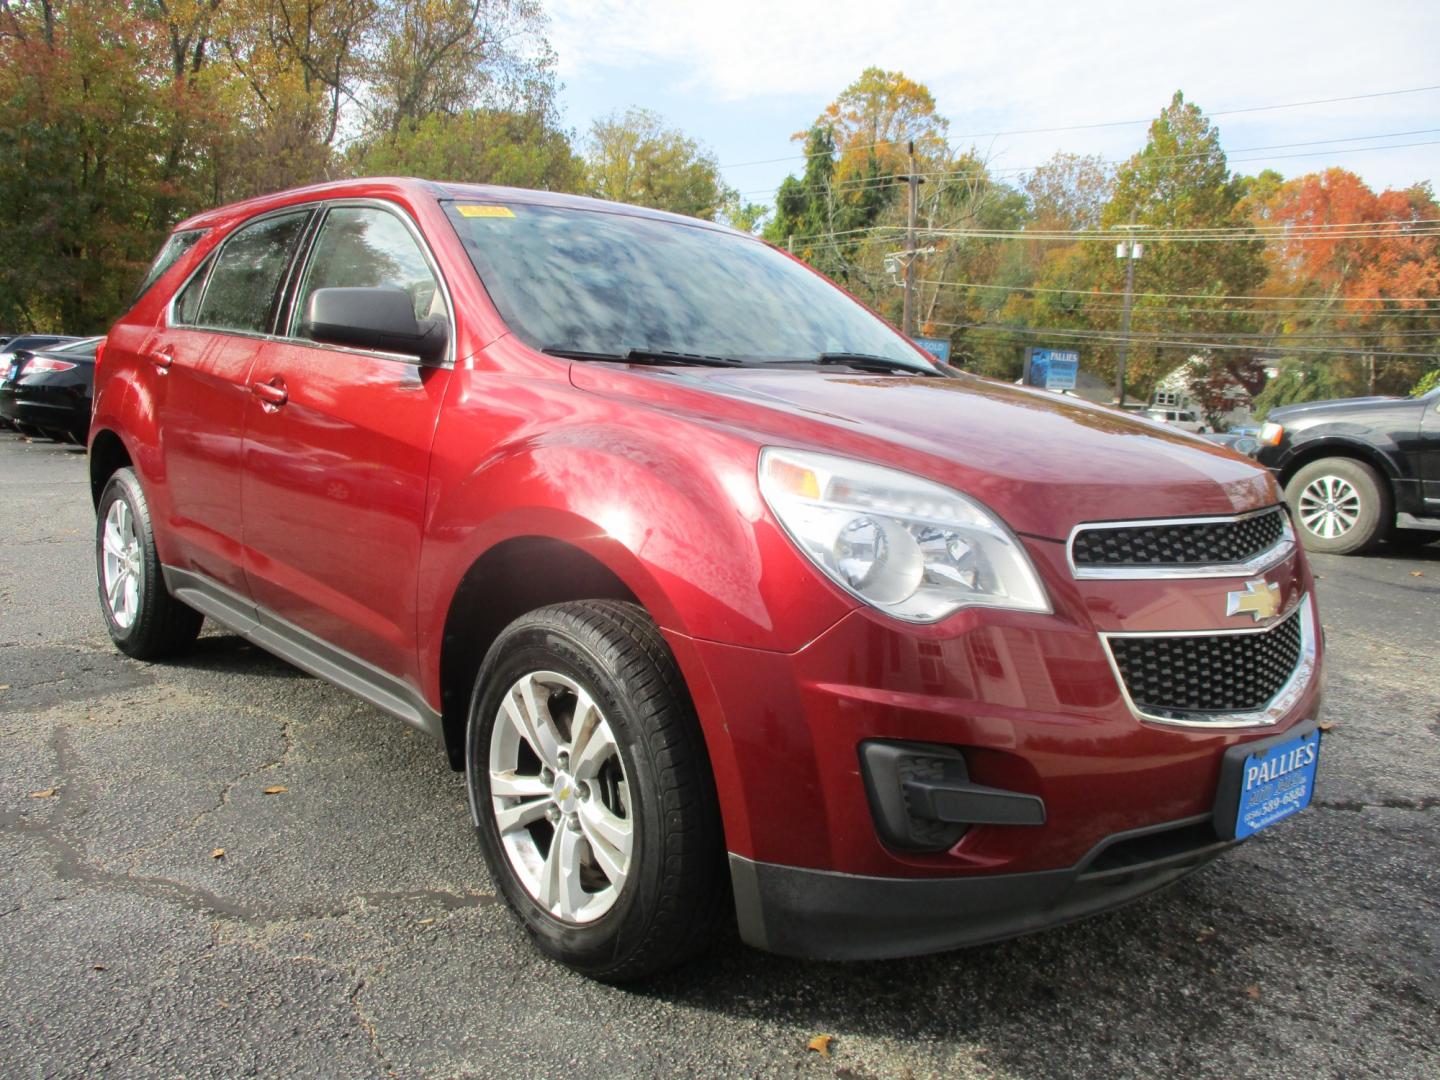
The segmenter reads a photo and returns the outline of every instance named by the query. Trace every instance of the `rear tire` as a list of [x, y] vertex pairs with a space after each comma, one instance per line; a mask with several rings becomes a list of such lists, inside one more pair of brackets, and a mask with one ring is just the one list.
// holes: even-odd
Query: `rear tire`
[[1393, 517], [1391, 493], [1387, 482], [1368, 464], [1351, 458], [1331, 457], [1310, 462], [1297, 471], [1286, 486], [1286, 497], [1297, 532], [1305, 548], [1318, 553], [1346, 555], [1373, 549], [1386, 535]]
[[549, 606], [524, 615], [504, 630], [490, 649], [476, 683], [467, 730], [466, 775], [480, 845], [501, 892], [542, 952], [576, 971], [606, 983], [634, 980], [680, 964], [706, 947], [730, 897], [716, 793], [698, 721], [674, 659], [656, 625], [635, 604], [593, 599]]
[[107, 481], [98, 505], [95, 550], [101, 610], [113, 642], [124, 653], [139, 660], [155, 660], [185, 652], [198, 637], [204, 616], [168, 594], [155, 544], [148, 505], [135, 472], [129, 467], [118, 470]]

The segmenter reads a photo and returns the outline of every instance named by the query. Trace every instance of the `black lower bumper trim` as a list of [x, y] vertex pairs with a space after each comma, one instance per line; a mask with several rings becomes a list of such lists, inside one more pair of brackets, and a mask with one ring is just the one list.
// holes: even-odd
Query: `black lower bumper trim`
[[935, 878], [887, 878], [855, 875], [757, 862], [731, 854], [730, 864], [741, 936], [749, 945], [786, 955], [833, 960], [877, 959], [917, 955], [980, 944], [1049, 928], [1128, 903], [1178, 881], [1235, 844], [1215, 837], [1207, 816], [1118, 834], [1103, 841], [1075, 867], [1051, 871], [1001, 875]]

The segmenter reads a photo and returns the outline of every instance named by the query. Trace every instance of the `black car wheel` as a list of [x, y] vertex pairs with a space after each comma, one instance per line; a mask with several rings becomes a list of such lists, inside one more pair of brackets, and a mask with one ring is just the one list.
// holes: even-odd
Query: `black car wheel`
[[676, 663], [653, 621], [635, 604], [597, 600], [554, 605], [525, 615], [505, 629], [489, 651], [473, 695], [467, 735], [467, 784], [481, 846], [498, 887], [543, 952], [585, 975], [612, 983], [634, 979], [680, 963], [704, 947], [728, 899], [718, 807], [703, 738]]
[[1295, 473], [1286, 486], [1286, 497], [1301, 540], [1307, 550], [1331, 554], [1351, 554], [1371, 549], [1384, 538], [1392, 517], [1389, 485], [1368, 465], [1352, 458], [1331, 457], [1310, 462]]
[[193, 643], [200, 631], [204, 616], [171, 596], [166, 588], [152, 530], [148, 505], [134, 470], [125, 467], [111, 475], [98, 503], [95, 551], [101, 608], [112, 640], [120, 650], [137, 659], [151, 660], [181, 653]]

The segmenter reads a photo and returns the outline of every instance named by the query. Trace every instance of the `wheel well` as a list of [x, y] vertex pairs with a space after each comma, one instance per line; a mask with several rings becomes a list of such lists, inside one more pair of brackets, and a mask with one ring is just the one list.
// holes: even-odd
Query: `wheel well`
[[521, 537], [505, 541], [484, 554], [470, 567], [453, 596], [446, 620], [440, 660], [440, 679], [445, 745], [453, 768], [463, 770], [465, 737], [469, 705], [475, 677], [488, 650], [503, 629], [522, 614], [550, 604], [586, 599], [613, 599], [637, 602], [637, 598], [613, 572], [592, 556], [565, 542], [539, 537]]
[[1373, 468], [1385, 482], [1393, 488], [1392, 470], [1383, 456], [1373, 451], [1355, 444], [1332, 444], [1314, 446], [1298, 452], [1285, 466], [1281, 473], [1280, 480], [1282, 488], [1287, 486], [1296, 473], [1311, 462], [1325, 458], [1335, 457], [1356, 460]]
[[89, 449], [89, 465], [93, 504], [97, 506], [106, 484], [111, 476], [119, 469], [133, 465], [132, 461], [122, 441], [112, 430], [102, 430], [94, 436]]

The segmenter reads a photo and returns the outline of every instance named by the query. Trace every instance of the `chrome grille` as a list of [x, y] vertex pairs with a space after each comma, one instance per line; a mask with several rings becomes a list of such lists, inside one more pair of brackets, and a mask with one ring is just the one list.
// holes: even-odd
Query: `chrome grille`
[[1077, 570], [1088, 568], [1138, 568], [1172, 566], [1209, 566], [1243, 564], [1275, 547], [1287, 534], [1287, 520], [1284, 508], [1277, 506], [1264, 511], [1228, 518], [1123, 523], [1086, 526], [1077, 531], [1071, 543], [1071, 557]]
[[1300, 606], [1266, 631], [1187, 635], [1112, 635], [1107, 639], [1116, 667], [1134, 706], [1146, 715], [1184, 715], [1193, 720], [1203, 720], [1203, 714], [1222, 716], [1261, 711], [1280, 693], [1297, 669], [1303, 652]]

